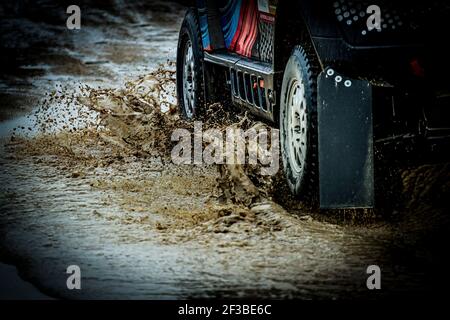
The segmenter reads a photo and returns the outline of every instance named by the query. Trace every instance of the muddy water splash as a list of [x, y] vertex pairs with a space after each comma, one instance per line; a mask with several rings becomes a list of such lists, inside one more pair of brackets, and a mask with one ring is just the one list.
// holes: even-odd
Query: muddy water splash
[[[285, 201], [281, 174], [273, 177], [262, 177], [257, 167], [231, 165], [209, 166], [174, 165], [170, 160], [171, 134], [177, 128], [193, 129], [192, 124], [181, 119], [176, 108], [173, 62], [116, 89], [96, 89], [85, 87], [69, 99], [79, 111], [77, 119], [82, 125], [73, 125], [70, 117], [54, 117], [61, 109], [38, 112], [36, 134], [29, 137], [17, 134], [6, 145], [2, 152], [2, 180], [8, 187], [3, 189], [1, 202], [3, 226], [9, 226], [2, 242], [9, 243], [11, 252], [22, 252], [38, 270], [28, 269], [26, 274], [53, 295], [76, 298], [76, 294], [65, 290], [64, 269], [68, 261], [75, 261], [83, 266], [87, 280], [81, 297], [126, 298], [197, 297], [347, 297], [368, 295], [365, 285], [365, 268], [373, 263], [383, 265], [383, 280], [389, 289], [384, 294], [424, 290], [423, 260], [412, 269], [393, 258], [394, 237], [389, 228], [381, 226], [355, 227], [339, 226], [314, 220], [301, 204]], [[265, 126], [242, 112], [213, 104], [203, 119], [204, 127], [225, 130], [229, 125], [245, 128]], [[47, 121], [47, 115], [51, 115], [54, 121]]]
[[[166, 221], [156, 221], [156, 230], [172, 235], [174, 230], [180, 231], [176, 236], [180, 241], [180, 234], [194, 234], [190, 228], [225, 232], [234, 224], [234, 228], [267, 228], [266, 219], [259, 219], [265, 211], [286, 213], [268, 198], [267, 186], [269, 178], [258, 177], [254, 166], [250, 169], [252, 180], [247, 172], [247, 166], [235, 165], [176, 167], [170, 162], [170, 152], [174, 145], [171, 141], [172, 132], [177, 128], [193, 129], [193, 123], [182, 120], [177, 110], [174, 88], [174, 63], [168, 63], [149, 74], [128, 83], [121, 89], [93, 89], [83, 88], [82, 94], [76, 98], [72, 94], [70, 101], [81, 103], [77, 121], [84, 118], [86, 127], [80, 130], [73, 126], [68, 130], [64, 130], [73, 119], [61, 117], [56, 120], [43, 116], [55, 100], [63, 100], [53, 94], [38, 112], [37, 122], [42, 133], [30, 140], [15, 137], [9, 145], [14, 151], [15, 157], [40, 156], [58, 156], [60, 168], [71, 168], [70, 176], [77, 178], [98, 167], [111, 167], [117, 162], [130, 162], [137, 158], [155, 163], [154, 175], [144, 179], [113, 179], [98, 177], [91, 182], [91, 187], [99, 189], [112, 189], [122, 194], [118, 202], [129, 211], [141, 211], [150, 210], [162, 215]], [[243, 112], [233, 113], [216, 104], [212, 106], [204, 116], [204, 128], [217, 128], [224, 130], [231, 125], [245, 129], [262, 124], [250, 119]], [[280, 230], [282, 217], [268, 223]], [[252, 181], [261, 181], [259, 189]], [[61, 125], [55, 121], [67, 123]], [[86, 112], [85, 107], [93, 112]], [[135, 198], [131, 193], [138, 194]], [[183, 200], [179, 197], [189, 197]]]

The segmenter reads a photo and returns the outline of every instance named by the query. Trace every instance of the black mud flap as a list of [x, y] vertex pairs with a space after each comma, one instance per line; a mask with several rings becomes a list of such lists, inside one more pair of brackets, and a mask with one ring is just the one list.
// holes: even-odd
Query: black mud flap
[[325, 209], [330, 208], [370, 208], [374, 207], [373, 140], [372, 115], [372, 89], [370, 83], [366, 81], [353, 79], [337, 74], [333, 69], [327, 69], [318, 76], [318, 134], [319, 168], [320, 207]]

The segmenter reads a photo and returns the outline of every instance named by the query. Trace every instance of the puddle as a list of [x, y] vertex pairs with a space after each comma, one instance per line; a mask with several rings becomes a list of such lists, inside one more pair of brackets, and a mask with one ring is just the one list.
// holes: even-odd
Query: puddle
[[[177, 128], [192, 130], [194, 124], [182, 120], [177, 112], [174, 79], [174, 58], [178, 27], [184, 11], [164, 10], [150, 17], [148, 26], [142, 22], [143, 16], [123, 16], [118, 20], [126, 26], [115, 31], [89, 25], [87, 31], [75, 35], [73, 41], [94, 44], [88, 48], [59, 48], [59, 54], [74, 57], [83, 62], [85, 74], [70, 68], [63, 73], [64, 64], [48, 67], [44, 75], [30, 80], [32, 84], [47, 94], [31, 105], [29, 114], [1, 123], [2, 148], [0, 155], [0, 244], [3, 255], [14, 258], [22, 274], [47, 294], [61, 298], [148, 299], [265, 297], [270, 298], [330, 298], [375, 297], [402, 294], [422, 294], [429, 289], [430, 259], [421, 255], [388, 224], [376, 222], [357, 226], [345, 223], [332, 224], [317, 218], [317, 214], [289, 196], [281, 173], [271, 178], [263, 178], [251, 166], [174, 165], [170, 158], [172, 131]], [[203, 120], [204, 127], [225, 130], [226, 126], [238, 125], [246, 128], [265, 125], [241, 112], [218, 105], [212, 105]], [[366, 268], [371, 264], [381, 265], [383, 272], [383, 292], [377, 295], [366, 289]], [[66, 268], [74, 263], [82, 270], [82, 291], [71, 291], [66, 288]], [[435, 179], [415, 180], [417, 176], [425, 178], [427, 173], [411, 171], [404, 178], [431, 185], [430, 189], [408, 191], [426, 198], [438, 188]], [[137, 24], [141, 27], [135, 32], [144, 36], [138, 43], [128, 38]], [[448, 167], [444, 166], [438, 175], [444, 177]], [[136, 49], [128, 56], [130, 44]], [[110, 12], [112, 22], [117, 16]]]

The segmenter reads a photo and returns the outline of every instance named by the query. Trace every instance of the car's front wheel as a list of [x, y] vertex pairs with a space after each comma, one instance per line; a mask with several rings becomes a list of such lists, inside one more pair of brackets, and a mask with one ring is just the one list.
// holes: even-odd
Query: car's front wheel
[[317, 74], [314, 62], [314, 57], [307, 54], [305, 50], [300, 46], [296, 46], [293, 51], [287, 63], [283, 77], [280, 106], [280, 134], [281, 150], [283, 165], [288, 185], [294, 195], [315, 205], [318, 199], [317, 184], [318, 177], [317, 142]]
[[180, 107], [182, 115], [188, 119], [193, 119], [201, 110], [201, 106], [205, 104], [203, 69], [203, 51], [200, 30], [197, 15], [193, 9], [189, 9], [186, 14], [180, 30], [177, 52], [176, 74], [178, 103]]

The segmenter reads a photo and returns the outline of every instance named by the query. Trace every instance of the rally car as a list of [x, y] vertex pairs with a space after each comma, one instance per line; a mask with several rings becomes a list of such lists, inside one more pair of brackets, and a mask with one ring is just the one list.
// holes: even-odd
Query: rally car
[[279, 126], [282, 161], [287, 182], [293, 194], [308, 201], [319, 203], [322, 208], [369, 208], [374, 206], [374, 144], [408, 142], [433, 146], [440, 141], [447, 141], [450, 133], [450, 84], [447, 41], [450, 6], [444, 1], [423, 1], [417, 4], [406, 1], [366, 0], [220, 0], [212, 1], [202, 0], [193, 4], [186, 14], [180, 30], [177, 57], [177, 89], [179, 105], [185, 118], [193, 119], [209, 104], [224, 98]]

